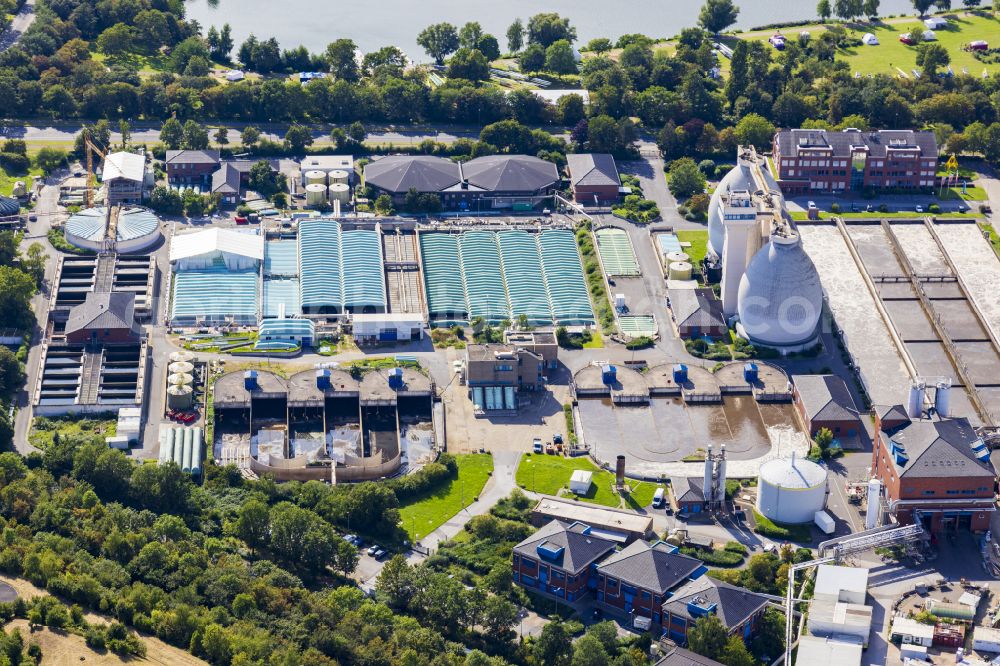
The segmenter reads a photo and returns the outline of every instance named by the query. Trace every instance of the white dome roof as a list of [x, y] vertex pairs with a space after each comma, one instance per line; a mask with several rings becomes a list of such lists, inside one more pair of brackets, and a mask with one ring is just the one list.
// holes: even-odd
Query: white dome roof
[[753, 191], [755, 188], [748, 164], [735, 167], [723, 177], [710, 199], [708, 216], [709, 248], [718, 257], [722, 256], [725, 237], [725, 227], [719, 211], [722, 194], [732, 189], [739, 189]]
[[809, 342], [815, 335], [822, 311], [823, 293], [817, 271], [812, 261], [802, 248], [799, 236], [796, 232], [792, 237], [773, 236], [768, 244], [754, 255], [740, 283], [738, 295], [738, 311], [741, 327], [752, 342], [775, 347], [787, 347]]
[[777, 487], [789, 489], [805, 489], [814, 488], [827, 482], [827, 471], [819, 465], [806, 459], [793, 457], [776, 459], [765, 462], [760, 466], [759, 477], [760, 481]]

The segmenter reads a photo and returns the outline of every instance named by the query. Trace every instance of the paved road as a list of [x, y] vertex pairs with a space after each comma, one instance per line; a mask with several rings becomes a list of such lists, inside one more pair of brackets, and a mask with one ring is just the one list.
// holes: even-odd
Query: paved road
[[4, 51], [13, 46], [20, 37], [31, 25], [34, 21], [36, 16], [34, 9], [36, 0], [27, 0], [14, 17], [8, 30], [0, 37], [0, 51]]

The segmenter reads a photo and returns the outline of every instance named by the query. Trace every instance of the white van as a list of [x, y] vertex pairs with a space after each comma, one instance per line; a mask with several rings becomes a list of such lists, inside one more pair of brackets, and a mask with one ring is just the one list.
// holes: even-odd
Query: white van
[[656, 489], [652, 502], [652, 507], [657, 509], [662, 507], [664, 505], [665, 491], [664, 487], [661, 486]]

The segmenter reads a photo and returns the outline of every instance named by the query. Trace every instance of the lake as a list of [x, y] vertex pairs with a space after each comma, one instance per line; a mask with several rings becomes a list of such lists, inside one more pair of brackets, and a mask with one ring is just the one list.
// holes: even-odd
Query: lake
[[[302, 45], [315, 52], [323, 52], [327, 44], [339, 38], [352, 38], [363, 51], [371, 51], [387, 45], [397, 45], [418, 62], [430, 60], [415, 41], [418, 33], [429, 24], [446, 21], [458, 26], [470, 20], [477, 21], [500, 40], [501, 48], [506, 48], [505, 30], [517, 16], [526, 21], [534, 13], [554, 11], [571, 19], [582, 45], [594, 37], [616, 38], [623, 34], [640, 33], [657, 38], [673, 36], [686, 27], [694, 26], [703, 0], [633, 0], [619, 4], [602, 0], [550, 0], [543, 4], [530, 0], [468, 0], [462, 3], [455, 0], [383, 0], [370, 6], [365, 3], [327, 0], [188, 0], [187, 16], [200, 22], [205, 30], [212, 25], [220, 26], [228, 22], [232, 27], [237, 46], [252, 32], [259, 38], [276, 37], [284, 49]], [[816, 0], [745, 0], [737, 3], [740, 7], [738, 27], [746, 28], [779, 22], [809, 19], [815, 17]], [[880, 11], [882, 15], [912, 13], [912, 4], [907, 0], [882, 0]]]

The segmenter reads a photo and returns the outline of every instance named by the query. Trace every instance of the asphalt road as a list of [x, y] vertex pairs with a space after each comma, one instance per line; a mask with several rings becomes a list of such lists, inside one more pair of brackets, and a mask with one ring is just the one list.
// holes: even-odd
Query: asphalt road
[[11, 47], [30, 26], [34, 21], [36, 16], [34, 9], [36, 0], [27, 0], [21, 8], [13, 18], [10, 26], [6, 32], [0, 37], [0, 51], [4, 51]]

